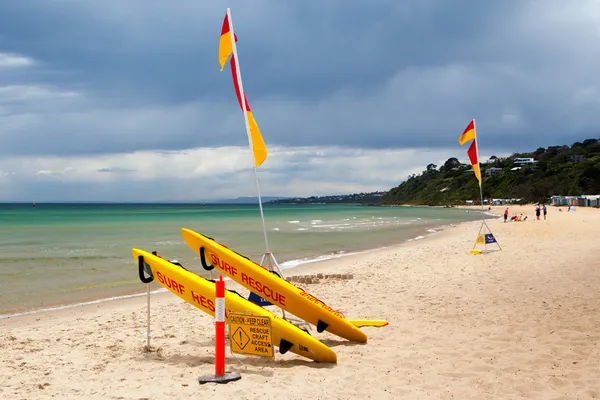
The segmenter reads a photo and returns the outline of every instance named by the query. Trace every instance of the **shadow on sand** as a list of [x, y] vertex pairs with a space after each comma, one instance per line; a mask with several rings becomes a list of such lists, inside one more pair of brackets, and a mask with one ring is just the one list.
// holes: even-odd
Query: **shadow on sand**
[[[336, 364], [328, 363], [321, 363], [309, 360], [299, 359], [273, 359], [269, 357], [257, 357], [238, 355], [228, 355], [226, 358], [227, 369], [237, 372], [271, 377], [274, 373], [274, 368], [284, 368], [305, 367], [319, 369], [335, 368]], [[160, 349], [149, 352], [142, 348], [142, 355], [141, 359], [148, 361], [178, 365], [183, 364], [190, 367], [209, 366], [213, 366], [215, 362], [214, 355], [205, 355], [201, 356], [178, 354], [164, 355]], [[286, 357], [276, 352], [276, 357]]]

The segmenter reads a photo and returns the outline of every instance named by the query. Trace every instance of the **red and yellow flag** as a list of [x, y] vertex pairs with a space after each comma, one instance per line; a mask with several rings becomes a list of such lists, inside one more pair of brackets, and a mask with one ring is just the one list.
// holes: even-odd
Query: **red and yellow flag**
[[[268, 153], [260, 131], [254, 118], [245, 93], [244, 94], [245, 106], [250, 132], [254, 159], [256, 167], [260, 166], [266, 159]], [[235, 90], [239, 105], [243, 109], [241, 95], [239, 85], [237, 78], [237, 69], [235, 57], [231, 56], [230, 63], [232, 74]]]
[[459, 138], [458, 141], [461, 146], [468, 142], [469, 141], [475, 139], [476, 134], [475, 131], [475, 127], [474, 120], [472, 120], [464, 131]]
[[459, 138], [458, 141], [461, 146], [468, 142], [472, 140], [472, 142], [468, 150], [468, 155], [473, 168], [474, 173], [480, 185], [482, 181], [478, 158], [478, 153], [476, 141], [475, 121], [471, 119], [471, 121]]
[[[227, 62], [229, 57], [233, 52], [233, 48], [231, 38], [230, 26], [229, 21], [228, 15], [226, 14], [222, 27], [219, 45], [219, 61], [221, 68], [221, 72], [223, 71], [224, 67]], [[238, 42], [237, 36], [235, 36], [235, 41]]]
[[[244, 110], [238, 78], [235, 56], [232, 56], [233, 48], [231, 37], [230, 21], [227, 14], [226, 14], [221, 33], [219, 47], [219, 61], [222, 71], [229, 58], [233, 80], [237, 98], [243, 112]], [[255, 166], [258, 167], [264, 162], [268, 154], [262, 135], [254, 118], [245, 93], [244, 94], [245, 110], [248, 122], [250, 133], [250, 137]], [[238, 41], [237, 36], [233, 35], [236, 42]]]
[[478, 158], [478, 153], [477, 148], [476, 139], [474, 138], [468, 150], [468, 155], [473, 168], [474, 173], [476, 177], [479, 182], [480, 185], [482, 181], [480, 169]]

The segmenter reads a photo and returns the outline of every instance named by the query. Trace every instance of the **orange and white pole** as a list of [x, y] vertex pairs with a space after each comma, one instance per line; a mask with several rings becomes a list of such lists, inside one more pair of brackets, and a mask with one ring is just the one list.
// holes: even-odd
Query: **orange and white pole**
[[215, 332], [216, 336], [215, 343], [215, 375], [218, 377], [224, 376], [225, 372], [225, 302], [224, 295], [225, 283], [220, 274], [218, 282], [216, 280], [216, 297], [215, 326]]
[[225, 372], [225, 284], [221, 274], [215, 284], [215, 368], [215, 375], [199, 376], [199, 383], [202, 384], [210, 382], [217, 383], [226, 383], [241, 379], [240, 373], [235, 371]]

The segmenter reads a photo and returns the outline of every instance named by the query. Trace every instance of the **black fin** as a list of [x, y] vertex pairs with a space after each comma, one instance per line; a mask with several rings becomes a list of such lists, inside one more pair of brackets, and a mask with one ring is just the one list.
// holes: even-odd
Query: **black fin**
[[317, 327], [317, 332], [321, 333], [327, 329], [328, 325], [328, 324], [320, 320], [318, 320]]
[[282, 354], [284, 354], [294, 346], [294, 344], [290, 342], [285, 340], [286, 339], [281, 339], [280, 341], [279, 348], [279, 352]]

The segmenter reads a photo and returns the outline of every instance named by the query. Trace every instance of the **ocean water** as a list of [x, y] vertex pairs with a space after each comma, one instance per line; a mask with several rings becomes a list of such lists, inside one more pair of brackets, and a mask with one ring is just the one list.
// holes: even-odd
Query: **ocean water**
[[[0, 317], [15, 313], [141, 292], [146, 288], [137, 277], [137, 266], [131, 255], [131, 248], [136, 247], [148, 251], [156, 251], [165, 258], [178, 260], [187, 268], [198, 273], [203, 272], [198, 258], [181, 238], [180, 229], [185, 227], [207, 235], [258, 262], [266, 249], [258, 205], [144, 204], [39, 204], [34, 208], [29, 204], [0, 204]], [[265, 205], [264, 210], [270, 249], [284, 269], [303, 263], [386, 246], [424, 237], [435, 232], [435, 227], [483, 218], [481, 213], [467, 210], [424, 207], [370, 207], [351, 205]]]

